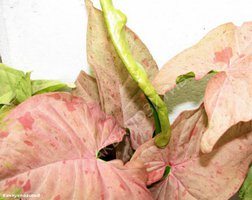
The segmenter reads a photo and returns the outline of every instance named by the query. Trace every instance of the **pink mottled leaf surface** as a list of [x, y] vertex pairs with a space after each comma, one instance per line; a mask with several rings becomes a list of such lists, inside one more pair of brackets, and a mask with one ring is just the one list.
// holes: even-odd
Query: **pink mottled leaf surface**
[[[152, 139], [140, 147], [135, 153], [132, 160], [144, 162], [149, 174], [148, 179], [148, 184], [156, 183], [150, 189], [155, 199], [160, 200], [172, 199], [187, 200], [209, 199], [214, 200], [225, 200], [231, 197], [240, 187], [246, 175], [249, 166], [252, 160], [252, 122], [242, 123], [231, 128], [219, 141], [211, 153], [206, 154], [202, 154], [200, 150], [200, 142], [203, 134], [206, 128], [206, 115], [202, 105], [198, 110], [192, 111], [185, 111], [178, 117], [172, 126], [172, 134], [171, 141], [165, 149], [160, 149], [156, 147]], [[163, 176], [166, 166], [171, 166], [170, 174], [165, 178], [158, 182]]]
[[160, 94], [163, 94], [175, 86], [176, 78], [180, 75], [190, 72], [194, 72], [196, 76], [195, 78], [199, 79], [212, 70], [220, 71], [209, 82], [205, 94], [204, 103], [208, 117], [209, 126], [202, 139], [201, 148], [203, 152], [210, 152], [218, 140], [228, 128], [241, 121], [248, 121], [252, 119], [252, 112], [247, 112], [252, 109], [252, 43], [252, 22], [248, 22], [239, 27], [236, 26], [231, 23], [225, 24], [218, 27], [212, 31], [206, 36], [196, 45], [184, 51], [169, 61], [161, 70], [156, 77], [153, 82], [156, 88]]
[[232, 68], [225, 72], [221, 72], [214, 77], [210, 80], [207, 86], [205, 95], [204, 99], [206, 111], [208, 115], [209, 125], [207, 130], [202, 139], [202, 143], [201, 145], [202, 151], [207, 152], [211, 151], [213, 147], [219, 139], [229, 127], [241, 121], [250, 121], [252, 117], [252, 55], [236, 62], [235, 65], [236, 68]]
[[[135, 149], [146, 141], [152, 137], [155, 128], [151, 110], [144, 94], [129, 74], [117, 53], [108, 34], [102, 12], [94, 8], [90, 1], [86, 1], [88, 9], [88, 20], [87, 43], [88, 62], [94, 71], [100, 95], [102, 109], [108, 114], [112, 114], [120, 125], [130, 130], [132, 146]], [[147, 72], [151, 81], [158, 71], [157, 65], [145, 45], [141, 41], [136, 34], [132, 32], [129, 28], [125, 30], [130, 49], [137, 62], [141, 63]]]
[[1, 124], [0, 136], [0, 194], [11, 194], [18, 190], [22, 193], [31, 194], [40, 194], [40, 200], [58, 200], [73, 199], [77, 200], [110, 199], [151, 199], [149, 192], [145, 187], [146, 173], [141, 163], [137, 162], [132, 162], [125, 165], [120, 160], [116, 160], [108, 162], [103, 161], [97, 158], [99, 150], [110, 144], [121, 141], [125, 133], [116, 123], [113, 117], [106, 115], [102, 112], [97, 104], [91, 103], [85, 103], [82, 98], [78, 98], [66, 93], [52, 93], [34, 96], [27, 101], [17, 107]]
[[86, 102], [93, 102], [100, 103], [100, 101], [98, 89], [96, 81], [96, 79], [86, 73], [87, 72], [81, 71], [77, 78], [77, 79], [75, 82], [76, 87], [72, 92], [73, 95], [82, 97]]
[[[81, 97], [84, 101], [88, 103], [91, 102], [96, 103], [100, 105], [100, 99], [96, 79], [89, 75], [83, 71], [81, 71], [75, 82], [76, 86], [76, 87], [72, 92], [72, 94]], [[114, 144], [114, 146], [116, 153], [116, 158], [122, 160], [125, 164], [125, 162], [129, 161], [133, 153], [133, 150], [131, 146], [131, 143], [129, 134], [127, 134], [120, 143]], [[107, 147], [106, 149], [106, 153], [107, 151], [109, 147]]]

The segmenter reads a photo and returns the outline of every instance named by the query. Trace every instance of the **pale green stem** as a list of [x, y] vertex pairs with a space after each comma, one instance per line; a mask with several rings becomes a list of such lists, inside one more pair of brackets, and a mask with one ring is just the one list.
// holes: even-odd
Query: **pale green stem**
[[112, 5], [112, 0], [100, 0], [105, 19], [109, 34], [116, 49], [120, 57], [131, 76], [137, 82], [139, 86], [152, 103], [155, 105], [158, 115], [160, 121], [161, 129], [161, 133], [156, 136], [155, 141], [157, 146], [162, 148], [168, 144], [171, 134], [171, 130], [168, 115], [168, 111], [166, 106], [163, 100], [162, 100], [149, 80], [146, 72], [140, 64], [136, 62], [131, 53], [128, 44], [125, 33], [125, 25], [127, 21], [127, 17], [120, 11], [114, 8], [113, 3]]

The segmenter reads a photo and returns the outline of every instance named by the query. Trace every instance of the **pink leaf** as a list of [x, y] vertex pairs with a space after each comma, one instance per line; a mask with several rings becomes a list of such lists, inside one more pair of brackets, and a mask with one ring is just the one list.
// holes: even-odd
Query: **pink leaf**
[[249, 166], [252, 160], [252, 123], [242, 123], [231, 128], [225, 136], [221, 138], [211, 153], [203, 155], [200, 151], [200, 142], [203, 134], [206, 128], [206, 115], [202, 106], [199, 110], [183, 112], [177, 119], [172, 126], [172, 136], [169, 145], [164, 149], [160, 149], [156, 147], [153, 140], [148, 141], [137, 150], [133, 156], [132, 161], [139, 161], [144, 162], [149, 174], [148, 181], [149, 185], [156, 182], [162, 178], [165, 170], [166, 166], [170, 166], [171, 170], [169, 175], [158, 183], [154, 184], [151, 189], [154, 199], [163, 200], [169, 199], [190, 200], [200, 199], [225, 200], [232, 196], [240, 187], [246, 175]]
[[201, 147], [203, 152], [210, 152], [218, 140], [224, 133], [229, 127], [241, 121], [250, 121], [252, 118], [252, 113], [248, 111], [252, 109], [252, 55], [248, 56], [234, 64], [235, 67], [225, 71], [218, 74], [209, 81], [206, 91], [204, 99], [206, 111], [208, 115], [209, 125], [207, 130], [202, 139], [202, 145]]
[[[91, 102], [95, 102], [100, 104], [100, 99], [96, 79], [82, 71], [81, 71], [76, 81], [75, 80], [76, 87], [72, 92], [72, 94], [83, 98], [87, 103]], [[125, 162], [129, 161], [133, 153], [133, 150], [131, 146], [130, 136], [127, 134], [119, 144], [115, 144], [116, 156], [116, 158], [122, 160], [125, 164]]]
[[174, 87], [178, 76], [190, 72], [194, 72], [196, 76], [195, 78], [199, 79], [212, 70], [221, 71], [209, 81], [205, 94], [204, 103], [208, 117], [209, 127], [202, 139], [202, 143], [201, 147], [203, 152], [211, 152], [211, 151], [218, 140], [228, 128], [236, 124], [241, 121], [248, 121], [252, 119], [252, 112], [246, 112], [252, 109], [252, 85], [252, 22], [248, 22], [239, 27], [229, 23], [218, 27], [212, 31], [206, 36], [196, 45], [186, 50], [168, 62], [157, 75], [153, 83], [158, 92], [162, 94]]
[[86, 102], [93, 102], [100, 103], [100, 101], [96, 79], [91, 76], [87, 74], [83, 71], [81, 71], [75, 82], [76, 86], [76, 87], [72, 92], [73, 95], [82, 97]]
[[[88, 12], [89, 12], [87, 39], [87, 47], [88, 61], [94, 71], [100, 95], [102, 109], [108, 114], [112, 114], [120, 125], [130, 130], [132, 146], [135, 150], [140, 145], [152, 137], [154, 130], [154, 122], [151, 109], [147, 100], [144, 94], [129, 74], [117, 53], [109, 37], [102, 12], [94, 8], [90, 1], [87, 1]], [[126, 36], [128, 40], [129, 46], [134, 57], [139, 63], [141, 63], [148, 73], [150, 79], [152, 79], [158, 71], [157, 66], [149, 51], [136, 35], [130, 29], [126, 28]]]
[[37, 95], [17, 107], [5, 120], [4, 125], [0, 128], [6, 133], [5, 136], [0, 138], [0, 193], [11, 194], [18, 190], [23, 194], [40, 194], [40, 199], [81, 199], [126, 199], [130, 198], [147, 199], [151, 199], [149, 192], [145, 186], [146, 174], [141, 163], [134, 162], [124, 165], [120, 160], [116, 160], [108, 162], [103, 161], [97, 158], [98, 152], [107, 145], [121, 141], [125, 133], [115, 122], [114, 118], [105, 114], [100, 110], [98, 105], [93, 103], [86, 103], [80, 98], [75, 97], [67, 93], [51, 93], [49, 94]]

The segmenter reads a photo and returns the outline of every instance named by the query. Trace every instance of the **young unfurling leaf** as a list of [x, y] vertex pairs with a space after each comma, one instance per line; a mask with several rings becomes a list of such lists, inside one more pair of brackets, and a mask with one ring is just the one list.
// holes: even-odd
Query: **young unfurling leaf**
[[[133, 79], [131, 77], [117, 53], [109, 36], [102, 12], [92, 6], [92, 2], [88, 0], [86, 1], [88, 12], [87, 50], [88, 61], [94, 72], [99, 92], [102, 109], [108, 114], [112, 114], [120, 125], [130, 130], [131, 141], [134, 149], [152, 137], [155, 128], [154, 125], [154, 120], [147, 109], [149, 104], [144, 94]], [[149, 78], [152, 79], [158, 71], [157, 65], [145, 45], [141, 41], [137, 35], [127, 28], [125, 30], [126, 37], [130, 48], [134, 56], [137, 60], [146, 70]]]

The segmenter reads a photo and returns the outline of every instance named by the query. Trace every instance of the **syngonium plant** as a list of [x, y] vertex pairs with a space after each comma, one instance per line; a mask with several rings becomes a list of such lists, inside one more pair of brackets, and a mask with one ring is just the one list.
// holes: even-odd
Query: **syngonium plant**
[[[126, 27], [126, 16], [114, 7], [111, 0], [100, 0], [103, 12], [93, 7], [92, 1], [86, 0], [88, 15], [87, 46], [88, 61], [93, 71], [93, 77], [82, 71], [75, 82], [75, 88], [58, 81], [40, 80], [30, 80], [30, 74], [0, 64], [0, 200], [12, 199], [35, 198], [45, 200], [79, 200], [116, 199], [199, 200], [227, 200], [240, 189], [240, 199], [248, 200], [252, 198], [250, 166], [252, 159], [252, 22], [246, 23], [239, 27], [230, 23], [222, 25], [213, 30], [196, 45], [184, 51], [171, 60], [159, 71], [155, 62], [149, 51], [136, 34]], [[168, 109], [161, 96], [167, 93], [180, 82], [193, 77], [197, 80], [214, 71], [207, 85], [202, 105], [196, 110], [182, 112], [170, 127]]]

